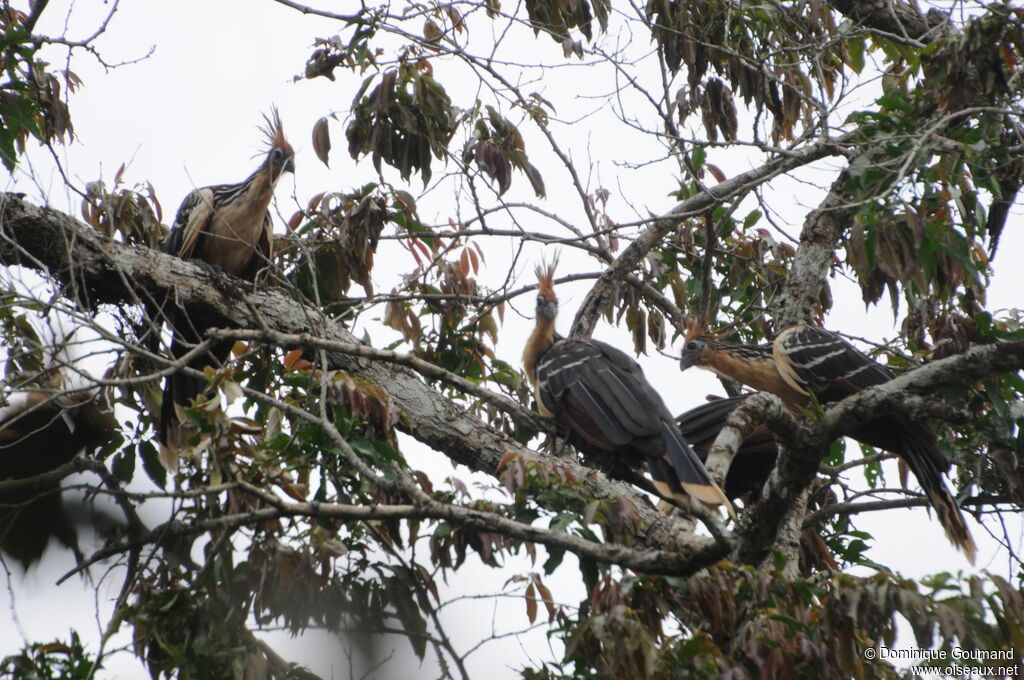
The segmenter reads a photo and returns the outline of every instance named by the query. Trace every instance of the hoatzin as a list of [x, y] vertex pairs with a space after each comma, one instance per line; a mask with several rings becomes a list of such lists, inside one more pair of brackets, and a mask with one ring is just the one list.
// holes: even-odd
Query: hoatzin
[[621, 351], [603, 342], [585, 338], [561, 338], [555, 332], [557, 301], [553, 288], [554, 262], [546, 268], [538, 268], [539, 292], [536, 309], [536, 325], [524, 349], [523, 362], [527, 376], [534, 389], [538, 411], [568, 430], [570, 442], [582, 449], [604, 452], [634, 468], [646, 462], [658, 494], [685, 508], [689, 507], [690, 496], [712, 505], [723, 504], [731, 511], [731, 506], [721, 490], [712, 479], [694, 451], [682, 436], [662, 399], [646, 380], [638, 364]]
[[[759, 491], [774, 467], [778, 452], [774, 435], [766, 426], [760, 425], [738, 448], [723, 485], [724, 494], [731, 500]], [[676, 422], [685, 440], [690, 443], [702, 461], [706, 461], [710, 449], [730, 414], [753, 393], [747, 393], [735, 397], [725, 398], [709, 397], [709, 402], [689, 410], [677, 417]]]
[[[60, 372], [48, 372], [41, 383], [26, 391], [17, 390], [8, 394], [4, 408], [0, 410], [0, 481], [26, 479], [52, 471], [69, 462], [78, 454], [98, 449], [110, 440], [116, 428], [112, 407], [103, 401], [95, 389], [64, 391]], [[76, 525], [83, 519], [77, 511], [73, 520], [63, 503], [60, 480], [53, 480], [0, 493], [0, 551], [15, 558], [27, 568], [42, 555], [52, 536], [78, 554]]]
[[[700, 366], [727, 378], [776, 395], [793, 411], [808, 407], [812, 397], [822, 404], [838, 401], [861, 390], [890, 381], [894, 374], [834, 334], [816, 327], [799, 324], [783, 330], [770, 345], [735, 345], [722, 342], [695, 325], [687, 332], [681, 363], [683, 371], [691, 366]], [[897, 454], [914, 474], [936, 512], [949, 540], [966, 554], [973, 564], [976, 547], [956, 501], [946, 487], [943, 477], [950, 465], [938, 448], [936, 435], [928, 424], [899, 415], [884, 415], [858, 428], [849, 435], [859, 442]]]
[[[278, 113], [274, 108], [263, 131], [268, 140], [269, 149], [262, 163], [250, 176], [240, 183], [210, 186], [193, 190], [184, 200], [178, 210], [172, 230], [165, 245], [165, 252], [186, 259], [198, 260], [249, 282], [255, 282], [258, 273], [268, 265], [273, 243], [272, 222], [269, 207], [277, 180], [286, 172], [294, 172], [294, 150], [285, 138]], [[205, 388], [203, 378], [177, 373], [166, 378], [160, 422], [161, 461], [170, 469], [176, 469], [179, 450], [189, 435], [181, 409], [188, 406]], [[202, 339], [212, 322], [189, 310], [178, 309], [168, 312], [168, 322], [173, 331], [171, 353], [177, 360]], [[221, 364], [227, 357], [233, 342], [223, 341], [211, 347], [207, 356], [201, 356], [190, 362], [192, 368]]]

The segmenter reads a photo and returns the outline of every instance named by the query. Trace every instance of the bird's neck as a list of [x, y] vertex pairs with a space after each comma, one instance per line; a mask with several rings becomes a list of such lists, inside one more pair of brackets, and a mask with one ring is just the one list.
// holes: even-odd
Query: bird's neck
[[536, 371], [538, 361], [547, 349], [553, 344], [555, 335], [555, 320], [541, 317], [537, 317], [536, 325], [527, 342], [523, 354], [523, 363], [527, 376], [531, 383], [535, 385], [537, 380]]
[[758, 391], [765, 391], [778, 395], [789, 407], [801, 407], [807, 403], [807, 395], [796, 390], [785, 381], [775, 366], [769, 346], [737, 346], [729, 349], [713, 349], [704, 353], [699, 364], [721, 376], [741, 383]]
[[272, 168], [269, 164], [264, 164], [245, 180], [246, 191], [251, 201], [255, 204], [261, 205], [265, 211], [273, 196], [275, 186], [280, 174], [276, 177], [273, 175]]

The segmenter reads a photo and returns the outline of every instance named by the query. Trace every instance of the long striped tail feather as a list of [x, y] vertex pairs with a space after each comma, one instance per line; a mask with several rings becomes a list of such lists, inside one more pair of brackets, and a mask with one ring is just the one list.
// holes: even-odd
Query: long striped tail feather
[[933, 442], [923, 442], [911, 432], [904, 437], [904, 453], [903, 458], [923, 489], [948, 539], [954, 545], [965, 554], [972, 565], [975, 561], [977, 548], [960, 508], [944, 482], [942, 471], [933, 464], [936, 454]]

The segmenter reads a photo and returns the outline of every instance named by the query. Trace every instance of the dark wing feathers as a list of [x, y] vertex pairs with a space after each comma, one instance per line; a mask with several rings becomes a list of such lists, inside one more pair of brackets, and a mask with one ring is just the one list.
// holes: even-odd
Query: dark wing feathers
[[[964, 552], [973, 565], [975, 559], [976, 546], [956, 501], [945, 485], [943, 474], [950, 466], [937, 447], [935, 435], [931, 429], [920, 423], [908, 422], [905, 426], [891, 430], [892, 434], [900, 439], [896, 452], [901, 456], [923, 489], [949, 540]], [[896, 447], [886, 447], [892, 450]]]
[[657, 410], [651, 408], [650, 397], [639, 388], [635, 377], [625, 373], [614, 363], [607, 360], [604, 348], [595, 343], [570, 340], [564, 340], [557, 343], [542, 356], [537, 367], [538, 381], [544, 386], [557, 404], [563, 403], [569, 394], [584, 408], [593, 421], [614, 444], [621, 446], [638, 437], [651, 437], [658, 433]]
[[666, 490], [672, 495], [682, 495], [686, 493], [680, 484], [678, 476], [670, 462], [665, 457], [653, 457], [646, 459], [648, 469], [653, 480], [666, 488], [659, 491], [662, 493]]
[[660, 428], [660, 436], [669, 459], [683, 484], [693, 484], [703, 486], [711, 486], [715, 484], [700, 459], [689, 444], [685, 441], [674, 424], [668, 421], [661, 421]]
[[[616, 419], [624, 428], [635, 436], [644, 437], [651, 436], [658, 431], [660, 419], [656, 408], [652, 408], [655, 404], [643, 388], [646, 384], [639, 381], [633, 376], [621, 373], [603, 362], [594, 362], [593, 372], [588, 375], [593, 381], [593, 388], [596, 393], [602, 395], [606, 404]], [[589, 386], [589, 379], [583, 382]]]
[[601, 446], [603, 441], [614, 447], [626, 445], [635, 438], [635, 434], [629, 431], [615, 416], [614, 412], [606, 406], [605, 401], [597, 395], [582, 381], [576, 381], [570, 386], [564, 399], [568, 407], [567, 412], [571, 427], [594, 445]]
[[[778, 454], [778, 450], [773, 433], [761, 424], [739, 447], [726, 476], [724, 490], [728, 498], [732, 499], [759, 491], [774, 467]], [[680, 432], [693, 447], [700, 459], [705, 460], [713, 443], [732, 411], [753, 394], [748, 393], [729, 398], [718, 398], [681, 414], [677, 419]]]
[[786, 363], [802, 387], [818, 396], [819, 400], [825, 402], [838, 400], [868, 387], [881, 384], [893, 379], [894, 375], [887, 369], [859, 351], [838, 336], [819, 328], [810, 326], [797, 326], [784, 331], [777, 339], [774, 346], [777, 359]]
[[178, 254], [183, 240], [184, 231], [189, 221], [189, 217], [193, 209], [199, 204], [201, 197], [198, 190], [194, 190], [187, 195], [178, 209], [171, 231], [164, 245], [164, 251], [169, 254]]
[[[785, 378], [787, 372], [824, 403], [838, 400], [867, 388], [885, 383], [896, 377], [890, 371], [830, 332], [811, 326], [797, 326], [780, 333], [774, 345], [779, 370]], [[934, 431], [927, 424], [902, 417], [882, 417], [851, 433], [858, 441], [896, 453], [904, 460], [925, 492], [949, 539], [964, 551], [973, 564], [975, 546], [960, 510], [945, 484], [943, 475], [950, 465], [939, 449]]]
[[732, 411], [745, 401], [753, 393], [748, 393], [736, 397], [717, 399], [689, 410], [677, 417], [677, 423], [683, 436], [697, 449], [710, 447]]
[[607, 344], [591, 340], [565, 339], [555, 343], [537, 362], [537, 376], [545, 406], [579, 438], [596, 447], [611, 450], [630, 458], [646, 459], [653, 478], [667, 487], [672, 494], [683, 490], [707, 503], [723, 503], [727, 501], [711, 478], [695, 453], [679, 432], [662, 399], [646, 381], [639, 366], [625, 354]]

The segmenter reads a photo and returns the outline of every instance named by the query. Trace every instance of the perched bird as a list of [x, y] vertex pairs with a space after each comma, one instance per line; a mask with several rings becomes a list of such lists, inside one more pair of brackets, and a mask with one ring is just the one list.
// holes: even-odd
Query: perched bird
[[[165, 252], [187, 259], [200, 261], [250, 282], [255, 282], [258, 273], [267, 266], [272, 250], [272, 219], [268, 209], [277, 182], [284, 172], [294, 172], [294, 150], [285, 138], [278, 112], [273, 109], [263, 129], [269, 143], [269, 149], [262, 163], [250, 176], [240, 183], [211, 186], [194, 190], [182, 202], [165, 246]], [[161, 461], [170, 469], [176, 469], [178, 452], [189, 435], [181, 409], [188, 406], [204, 389], [205, 383], [202, 378], [176, 373], [168, 377], [165, 384], [160, 422]], [[192, 310], [175, 309], [166, 314], [174, 335], [171, 347], [172, 356], [177, 360], [203, 339], [204, 332], [213, 322]], [[218, 365], [226, 359], [233, 343], [226, 341], [215, 344], [206, 355], [195, 358], [189, 365], [197, 370], [207, 365]]]
[[661, 398], [645, 379], [638, 364], [621, 351], [605, 343], [586, 338], [561, 338], [554, 333], [558, 305], [552, 284], [556, 261], [546, 268], [537, 268], [539, 291], [536, 309], [536, 325], [524, 349], [523, 362], [527, 376], [534, 389], [538, 411], [568, 430], [570, 441], [584, 449], [591, 448], [611, 454], [633, 468], [645, 461], [659, 494], [688, 508], [691, 496], [711, 505], [724, 504], [731, 511], [731, 505], [680, 432]]
[[[63, 388], [59, 372], [49, 372], [42, 383], [25, 390], [14, 390], [6, 395], [5, 405], [0, 411], [0, 481], [26, 479], [52, 471], [69, 462], [77, 455], [94, 451], [109, 442], [117, 426], [112, 409], [95, 389], [68, 391]], [[20, 561], [26, 568], [39, 559], [53, 536], [78, 554], [76, 525], [84, 518], [71, 516], [63, 503], [60, 480], [50, 481], [0, 492], [0, 551]]]
[[[776, 441], [771, 431], [763, 425], [759, 425], [756, 429], [738, 448], [724, 482], [724, 494], [731, 500], [759, 491], [774, 467], [778, 453]], [[676, 422], [682, 435], [691, 445], [702, 461], [706, 461], [710, 449], [730, 414], [753, 394], [747, 393], [735, 397], [725, 398], [709, 397], [709, 401], [678, 416]]]
[[[724, 343], [693, 325], [686, 336], [680, 367], [700, 366], [727, 378], [776, 395], [793, 411], [807, 407], [813, 398], [823, 404], [835, 402], [864, 389], [890, 381], [895, 375], [834, 334], [819, 328], [797, 324], [782, 331], [771, 344], [753, 346]], [[899, 415], [885, 415], [857, 428], [850, 436], [862, 443], [898, 454], [914, 474], [936, 512], [949, 540], [966, 554], [973, 564], [976, 547], [956, 501], [948, 490], [943, 479], [950, 466], [938, 447], [936, 435], [928, 424]]]

